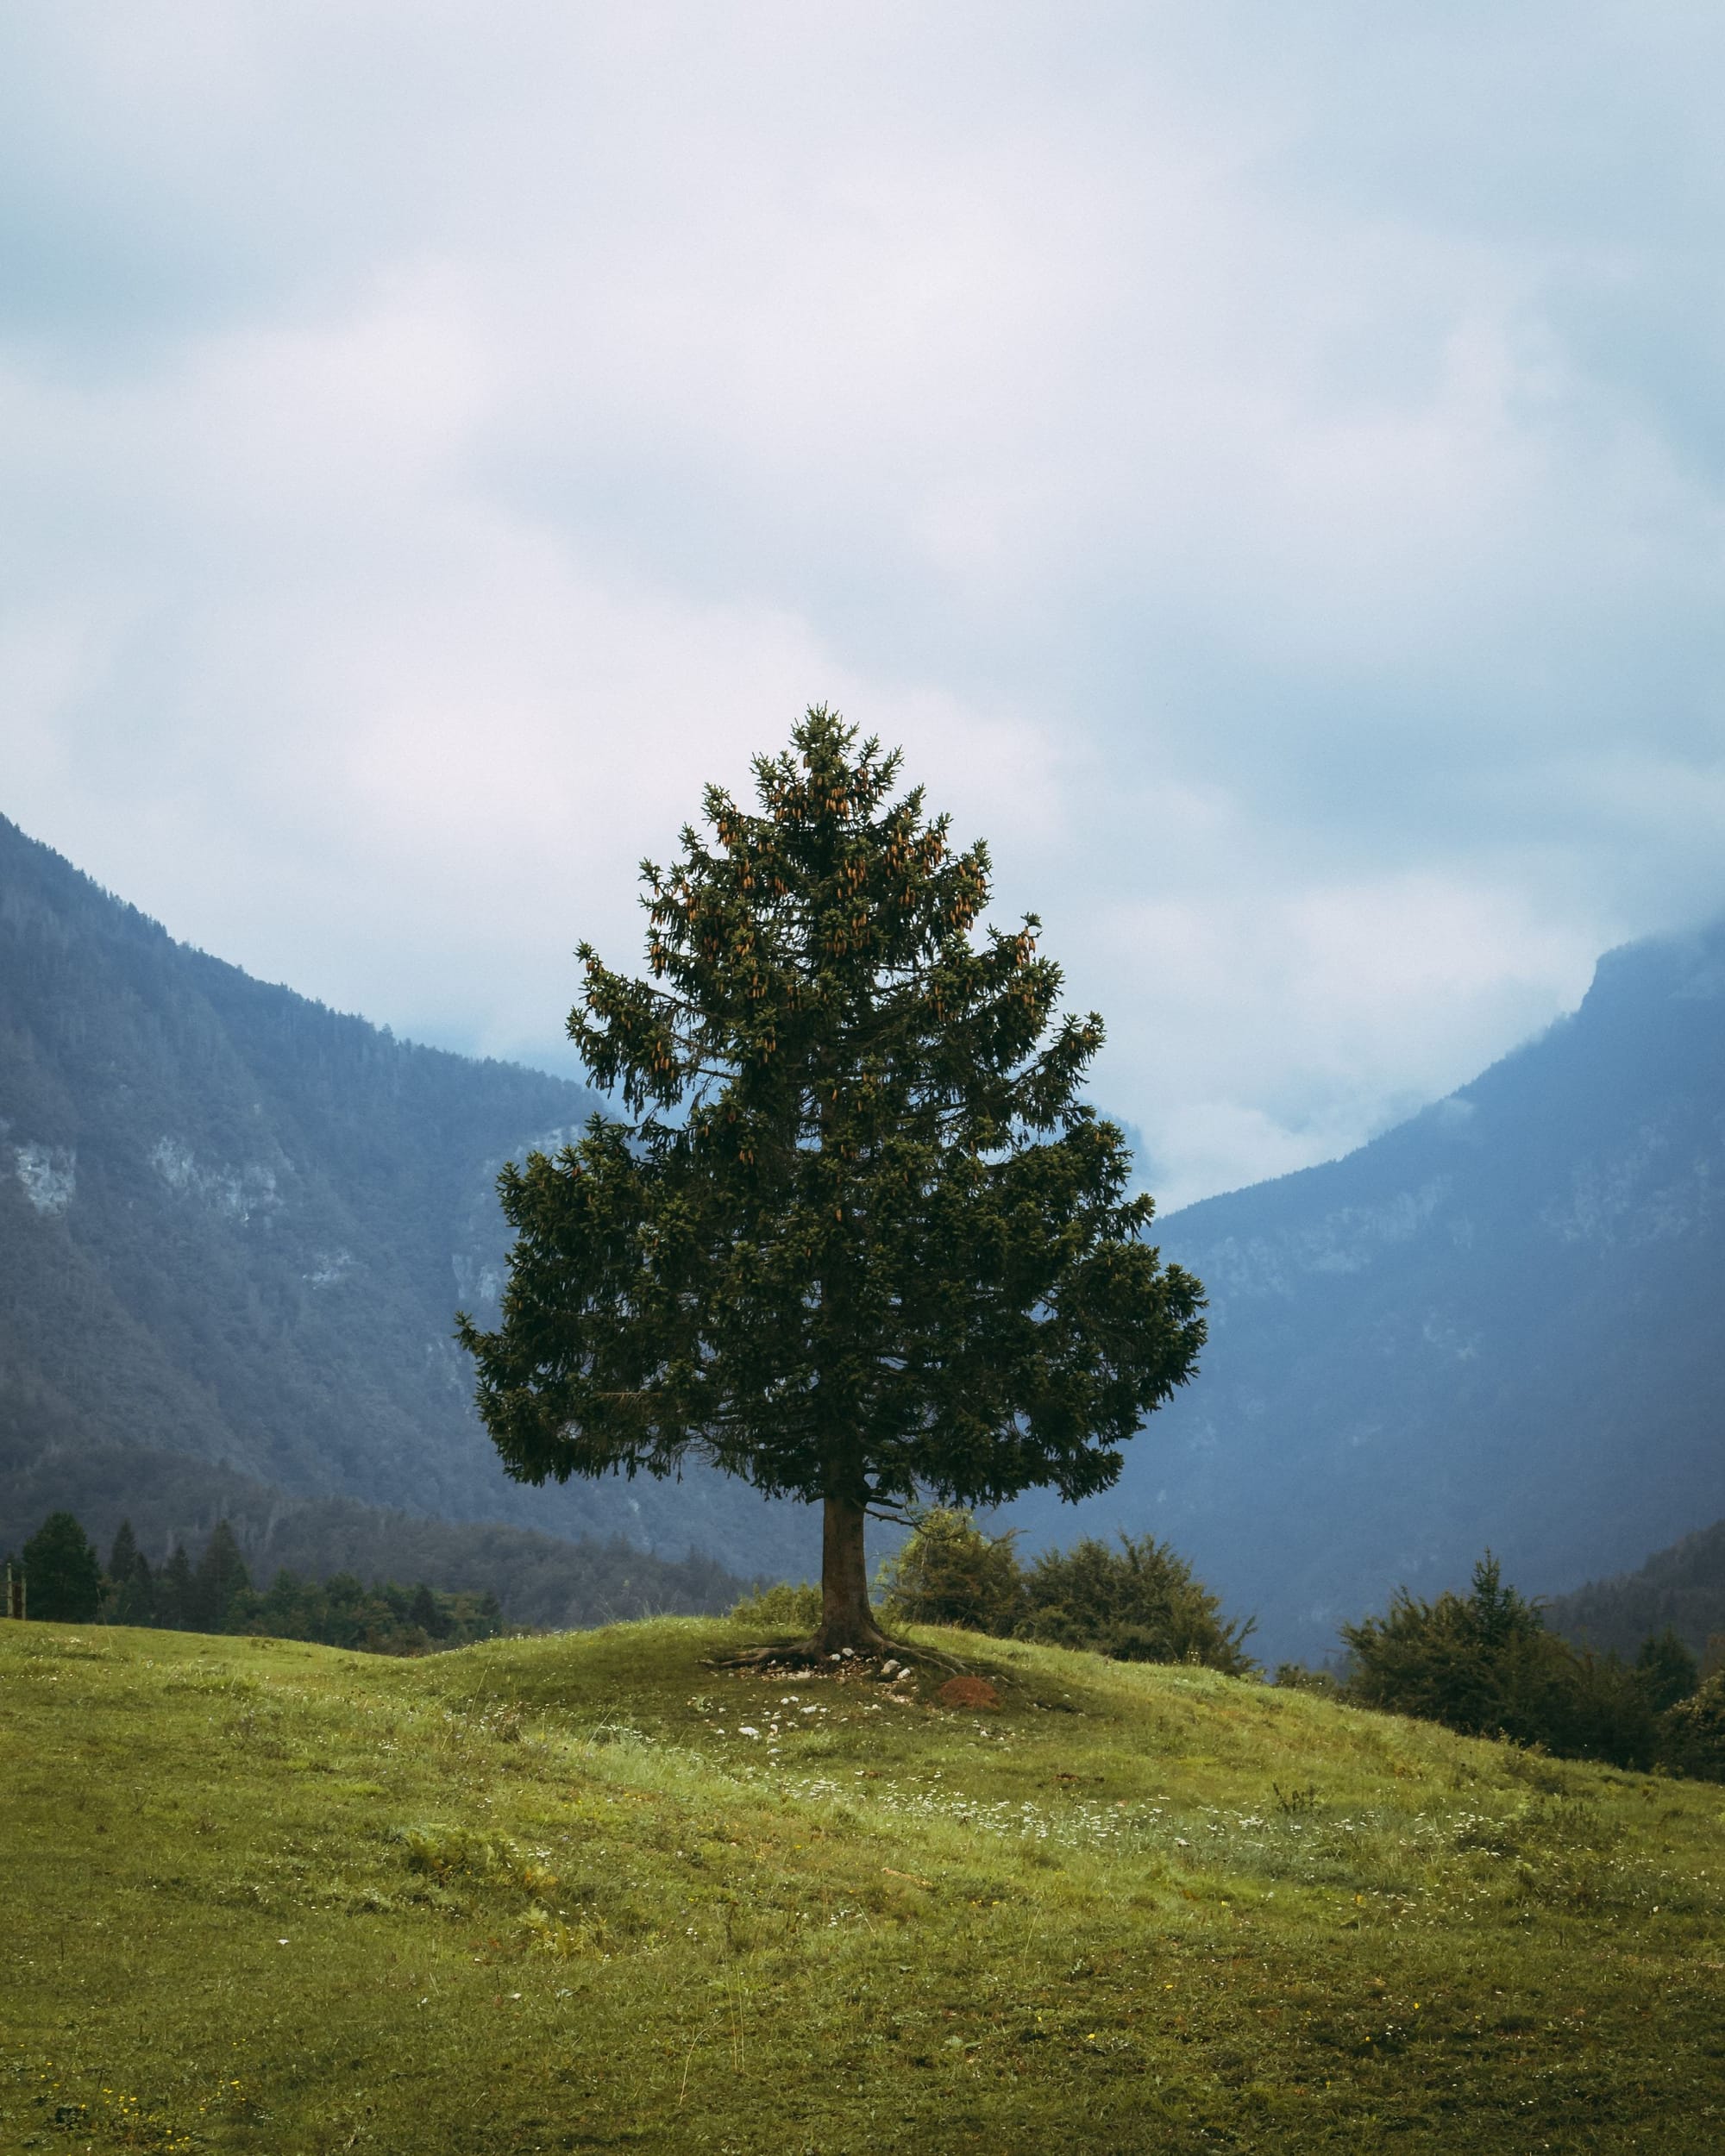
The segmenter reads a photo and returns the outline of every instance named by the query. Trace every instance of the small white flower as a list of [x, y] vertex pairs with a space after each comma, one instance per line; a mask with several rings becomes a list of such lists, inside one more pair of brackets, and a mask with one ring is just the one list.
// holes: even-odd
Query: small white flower
[[738, 1733], [750, 1739], [757, 1739], [760, 1734], [759, 1730], [753, 1726], [746, 1725], [740, 1725]]

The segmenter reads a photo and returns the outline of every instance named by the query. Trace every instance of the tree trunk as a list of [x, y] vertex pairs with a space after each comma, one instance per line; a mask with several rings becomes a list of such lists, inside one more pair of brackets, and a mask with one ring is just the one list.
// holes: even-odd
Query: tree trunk
[[875, 1624], [869, 1601], [864, 1541], [865, 1510], [861, 1503], [830, 1495], [825, 1499], [822, 1583], [823, 1610], [821, 1624], [810, 1645], [812, 1651], [827, 1656], [847, 1647], [860, 1654], [878, 1653], [889, 1645]]

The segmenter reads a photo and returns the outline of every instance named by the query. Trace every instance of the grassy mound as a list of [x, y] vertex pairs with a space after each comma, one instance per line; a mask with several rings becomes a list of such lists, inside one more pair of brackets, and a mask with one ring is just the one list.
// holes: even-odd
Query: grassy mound
[[1245, 1681], [989, 1640], [964, 1645], [1001, 1697], [997, 1709], [942, 1706], [933, 1670], [889, 1686], [860, 1674], [725, 1675], [704, 1664], [745, 1636], [721, 1621], [670, 1620], [394, 1663], [285, 1642], [0, 1623], [4, 1752], [0, 2147], [451, 2153], [610, 2148], [757, 2153], [1078, 2149], [1713, 2150], [1725, 2139], [1725, 1789], [1565, 1764]]

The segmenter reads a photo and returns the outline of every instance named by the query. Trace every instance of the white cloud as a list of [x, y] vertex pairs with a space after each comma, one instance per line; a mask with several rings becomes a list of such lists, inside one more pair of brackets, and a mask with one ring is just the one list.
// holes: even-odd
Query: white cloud
[[1428, 26], [1326, 6], [1266, 26], [1258, 9], [512, 7], [138, 5], [116, 39], [110, 11], [69, 3], [3, 34], [0, 172], [16, 276], [0, 308], [0, 693], [9, 812], [195, 941], [399, 1026], [499, 1050], [555, 1038], [581, 933], [623, 957], [637, 947], [633, 865], [817, 699], [907, 749], [909, 773], [994, 846], [1003, 911], [1038, 907], [1077, 997], [1111, 1021], [1099, 1090], [1144, 1130], [1164, 1199], [1302, 1163], [1449, 1086], [1574, 999], [1601, 944], [1724, 903], [1725, 731], [1720, 706], [1725, 442], [1709, 417], [1722, 315], [1703, 298], [1724, 171], [1690, 9], [1650, 6], [1627, 47], [1613, 10], [1522, 4]]

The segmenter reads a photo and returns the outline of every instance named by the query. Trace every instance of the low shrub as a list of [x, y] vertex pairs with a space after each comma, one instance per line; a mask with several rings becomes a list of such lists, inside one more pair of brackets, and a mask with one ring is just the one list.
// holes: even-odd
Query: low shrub
[[1333, 1671], [1326, 1668], [1314, 1668], [1296, 1662], [1282, 1662], [1276, 1666], [1272, 1682], [1277, 1688], [1303, 1690], [1333, 1699], [1340, 1695], [1340, 1682]]
[[1690, 1696], [1672, 1705], [1661, 1719], [1661, 1758], [1664, 1764], [1676, 1771], [1701, 1779], [1725, 1782], [1725, 1670], [1716, 1671]]
[[812, 1633], [821, 1621], [822, 1597], [820, 1587], [805, 1582], [795, 1584], [780, 1581], [738, 1601], [730, 1613], [732, 1618], [747, 1623], [805, 1634]]
[[1187, 1562], [1153, 1539], [1121, 1536], [1118, 1549], [1088, 1537], [1065, 1551], [1044, 1551], [1026, 1570], [1018, 1559], [1015, 1532], [988, 1537], [967, 1511], [933, 1507], [918, 1516], [912, 1535], [881, 1574], [882, 1614], [888, 1621], [950, 1624], [991, 1634], [1086, 1649], [1119, 1660], [1201, 1664], [1238, 1676], [1255, 1667], [1243, 1648], [1256, 1620], [1231, 1623], [1221, 1617], [1219, 1599], [1195, 1578]]
[[1233, 1676], [1245, 1676], [1257, 1666], [1244, 1648], [1257, 1620], [1226, 1621], [1218, 1598], [1194, 1577], [1190, 1566], [1165, 1544], [1121, 1535], [1118, 1550], [1088, 1537], [1066, 1551], [1046, 1551], [1036, 1560], [1024, 1581], [1025, 1614], [1017, 1628], [1021, 1636], [1052, 1644], [1087, 1647], [1120, 1661], [1200, 1664]]
[[1015, 1532], [991, 1538], [982, 1532], [969, 1513], [954, 1508], [937, 1507], [918, 1514], [912, 1534], [881, 1572], [882, 1614], [888, 1622], [950, 1625], [998, 1636], [1010, 1636], [1025, 1608], [1024, 1579], [1015, 1552]]

